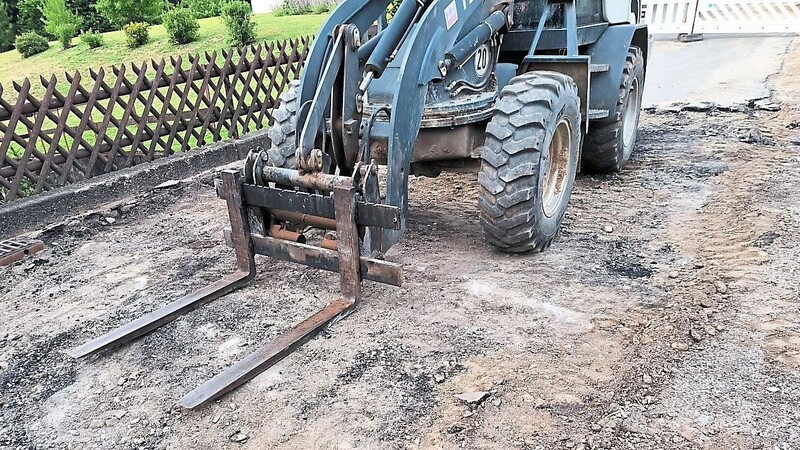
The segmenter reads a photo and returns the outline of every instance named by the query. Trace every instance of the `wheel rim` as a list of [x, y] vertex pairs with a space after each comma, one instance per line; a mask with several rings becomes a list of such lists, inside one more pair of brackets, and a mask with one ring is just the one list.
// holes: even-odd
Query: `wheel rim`
[[632, 152], [638, 126], [638, 121], [641, 99], [639, 93], [639, 82], [638, 78], [634, 78], [623, 114], [623, 154], [625, 160], [629, 159]]
[[548, 149], [548, 162], [546, 172], [544, 177], [543, 194], [543, 212], [548, 217], [554, 217], [557, 213], [567, 188], [570, 153], [570, 148], [572, 141], [572, 127], [568, 118], [564, 117], [559, 122], [554, 133]]

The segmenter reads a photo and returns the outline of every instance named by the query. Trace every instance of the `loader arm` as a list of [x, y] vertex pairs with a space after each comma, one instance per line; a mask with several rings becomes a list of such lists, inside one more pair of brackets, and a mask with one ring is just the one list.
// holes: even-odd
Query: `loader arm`
[[[333, 127], [330, 146], [347, 148], [332, 154], [334, 160], [345, 154], [346, 164], [338, 166], [342, 174], [350, 175], [358, 150], [357, 141], [346, 144], [336, 137], [337, 133], [346, 136], [353, 131], [353, 124], [362, 124], [361, 110], [362, 94], [383, 99], [390, 118], [388, 123], [374, 123], [366, 133], [371, 139], [387, 139], [388, 154], [385, 196], [381, 202], [401, 209], [401, 225], [399, 230], [375, 230], [381, 233], [379, 252], [384, 253], [401, 238], [405, 230], [408, 212], [408, 181], [412, 151], [419, 131], [429, 84], [444, 77], [443, 68], [454, 53], [465, 59], [471, 55], [470, 51], [490, 38], [505, 26], [507, 2], [495, 2], [440, 0], [405, 0], [388, 26], [374, 37], [356, 49], [349, 49], [341, 35], [348, 25], [353, 26], [363, 35], [385, 10], [387, 2], [383, 0], [360, 2], [350, 0], [341, 4], [326, 22], [312, 48], [299, 87], [300, 106], [295, 129], [303, 131], [297, 135], [299, 170], [309, 172], [329, 170], [323, 159], [322, 149], [315, 148], [315, 136], [324, 135], [325, 121], [329, 121]], [[346, 64], [350, 52], [356, 52], [355, 64]], [[352, 88], [356, 77], [361, 88], [357, 94]], [[503, 23], [498, 23], [497, 16], [490, 18], [498, 10]], [[333, 93], [343, 94], [344, 98], [338, 99]], [[330, 105], [345, 105], [341, 109]], [[391, 114], [394, 110], [403, 114]]]
[[408, 182], [412, 151], [419, 132], [429, 82], [444, 77], [439, 66], [447, 60], [446, 55], [459, 41], [488, 18], [495, 6], [494, 2], [435, 0], [412, 28], [401, 52], [402, 58], [391, 63], [381, 77], [389, 80], [389, 85], [393, 86], [391, 111], [402, 111], [402, 114], [392, 114], [388, 129], [372, 130], [372, 135], [385, 137], [388, 141], [388, 155], [386, 203], [401, 208], [402, 223], [400, 230], [383, 230], [381, 251], [385, 252], [400, 239], [405, 231], [408, 214]]

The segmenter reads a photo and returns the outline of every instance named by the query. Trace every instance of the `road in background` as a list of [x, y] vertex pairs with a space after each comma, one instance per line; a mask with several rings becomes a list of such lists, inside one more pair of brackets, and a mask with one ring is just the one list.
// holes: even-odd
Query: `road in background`
[[644, 107], [684, 102], [688, 103], [711, 102], [725, 106], [745, 103], [750, 100], [769, 96], [766, 80], [768, 76], [779, 71], [794, 37], [769, 36], [725, 37], [707, 36], [703, 41], [684, 43], [673, 40], [656, 40], [650, 57], [643, 101]]

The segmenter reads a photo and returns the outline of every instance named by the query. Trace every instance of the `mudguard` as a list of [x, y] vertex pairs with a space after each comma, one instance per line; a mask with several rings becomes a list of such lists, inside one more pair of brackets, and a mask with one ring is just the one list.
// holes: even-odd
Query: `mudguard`
[[646, 25], [623, 24], [610, 26], [606, 29], [597, 41], [588, 47], [588, 53], [591, 57], [591, 64], [607, 64], [609, 67], [608, 71], [593, 74], [590, 87], [590, 108], [594, 110], [603, 110], [614, 111], [618, 98], [619, 85], [625, 65], [629, 46], [636, 46], [642, 49], [645, 62], [645, 73], [650, 48], [648, 31]]

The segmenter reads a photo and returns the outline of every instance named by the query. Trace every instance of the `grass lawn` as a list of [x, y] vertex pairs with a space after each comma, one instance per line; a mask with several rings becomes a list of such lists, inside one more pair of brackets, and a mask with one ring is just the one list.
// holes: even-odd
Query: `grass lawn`
[[[73, 72], [78, 71], [85, 72], [90, 68], [108, 67], [125, 62], [138, 62], [170, 56], [179, 56], [197, 52], [217, 50], [227, 47], [226, 29], [219, 18], [200, 19], [199, 39], [195, 42], [184, 45], [174, 45], [168, 41], [164, 27], [159, 25], [150, 28], [150, 43], [136, 49], [127, 49], [124, 32], [120, 31], [104, 33], [105, 46], [95, 49], [91, 49], [77, 38], [73, 40], [74, 47], [63, 51], [58, 43], [52, 42], [49, 50], [24, 60], [16, 50], [0, 53], [0, 85], [5, 86], [5, 98], [15, 98], [11, 82], [30, 77], [33, 85], [40, 87], [38, 76], [43, 75], [47, 77], [54, 73], [61, 79], [65, 71]], [[310, 15], [277, 17], [270, 14], [254, 15], [257, 36], [259, 41], [281, 40], [315, 34], [327, 15]]]

